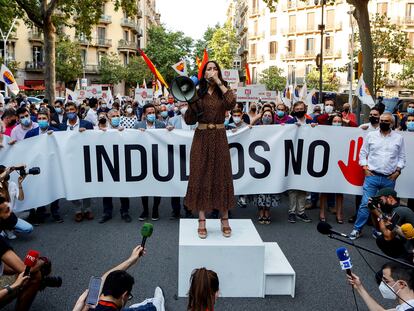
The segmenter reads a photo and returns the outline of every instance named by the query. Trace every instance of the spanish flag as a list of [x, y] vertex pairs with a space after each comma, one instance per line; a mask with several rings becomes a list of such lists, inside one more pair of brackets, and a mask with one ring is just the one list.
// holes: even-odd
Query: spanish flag
[[196, 58], [196, 63], [198, 70], [200, 69], [201, 65], [201, 61], [197, 55]]
[[152, 73], [153, 73], [157, 80], [161, 82], [167, 89], [168, 87], [168, 86], [164, 79], [152, 62], [144, 52], [140, 49], [138, 49], [138, 51], [143, 58], [148, 67]]
[[202, 77], [202, 72], [204, 68], [204, 67], [208, 62], [209, 58], [208, 53], [206, 49], [204, 49], [203, 58], [201, 64], [199, 68], [198, 76], [198, 80], [200, 80]]
[[246, 85], [250, 85], [251, 83], [251, 79], [249, 67], [247, 63], [245, 64], [246, 76]]

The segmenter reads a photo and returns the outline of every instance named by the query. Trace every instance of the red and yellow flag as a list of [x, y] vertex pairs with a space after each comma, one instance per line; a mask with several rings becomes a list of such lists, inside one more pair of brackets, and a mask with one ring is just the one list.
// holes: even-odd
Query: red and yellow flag
[[245, 64], [246, 76], [246, 85], [250, 85], [251, 83], [251, 79], [249, 67], [247, 63]]
[[155, 76], [157, 80], [161, 82], [167, 89], [168, 87], [168, 86], [164, 79], [152, 62], [144, 52], [140, 49], [138, 49], [138, 51], [143, 58], [145, 62], [150, 70]]
[[200, 80], [202, 77], [202, 72], [204, 67], [208, 62], [209, 58], [208, 53], [206, 49], [204, 49], [203, 58], [201, 64], [199, 68], [198, 76], [198, 80]]
[[197, 55], [196, 58], [196, 63], [198, 70], [200, 69], [201, 65], [201, 61]]

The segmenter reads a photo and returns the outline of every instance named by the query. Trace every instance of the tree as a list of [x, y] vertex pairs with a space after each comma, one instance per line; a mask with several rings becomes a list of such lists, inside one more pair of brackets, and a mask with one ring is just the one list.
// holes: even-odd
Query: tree
[[403, 64], [403, 69], [401, 73], [396, 75], [397, 79], [399, 79], [402, 86], [410, 89], [414, 89], [414, 56], [412, 55], [411, 55], [404, 60], [403, 59], [402, 66]]
[[[323, 68], [322, 74], [323, 80], [323, 91], [327, 91], [336, 92], [339, 90], [340, 80], [336, 75], [336, 74], [333, 68], [329, 67], [328, 65], [324, 65]], [[315, 89], [319, 89], [319, 85], [320, 73], [318, 69], [317, 68], [313, 68], [308, 74], [306, 78], [307, 87], [310, 89], [315, 88]]]
[[267, 90], [278, 91], [282, 91], [286, 84], [286, 79], [283, 74], [283, 70], [282, 69], [275, 66], [272, 66], [262, 71], [261, 75], [260, 73], [260, 77], [259, 81], [260, 83], [265, 85]]
[[209, 58], [216, 60], [222, 68], [233, 68], [233, 64], [234, 58], [239, 42], [234, 28], [229, 21], [222, 27], [216, 29], [210, 41], [209, 42], [209, 46], [211, 50], [211, 55]]
[[125, 69], [125, 76], [124, 78], [125, 82], [129, 84], [134, 86], [138, 83], [142, 83], [145, 78], [147, 82], [148, 81], [153, 79], [152, 74], [145, 63], [141, 57], [131, 57], [129, 63]]
[[[369, 0], [346, 0], [347, 3], [353, 5], [355, 8], [353, 15], [357, 22], [359, 30], [360, 36], [360, 42], [362, 50], [363, 56], [363, 64], [364, 80], [372, 95], [373, 94], [374, 74], [373, 47], [373, 42], [371, 34], [370, 20], [369, 16], [368, 7]], [[271, 11], [275, 11], [278, 0], [263, 0], [267, 5]], [[330, 4], [335, 3], [335, 0], [329, 0], [325, 3]], [[300, 0], [305, 2], [306, 0]]]
[[71, 42], [67, 37], [63, 37], [57, 42], [56, 51], [56, 79], [59, 81], [67, 83], [67, 82], [75, 80], [82, 75], [83, 67], [81, 57], [81, 52], [79, 44], [75, 42]]
[[[78, 33], [82, 33], [90, 38], [91, 27], [96, 24], [103, 13], [102, 6], [109, 0], [5, 0], [0, 0], [4, 2], [2, 8], [2, 16], [3, 22], [6, 26], [15, 15], [19, 15], [24, 16], [25, 21], [42, 30], [44, 36], [45, 78], [45, 84], [46, 86], [45, 95], [49, 102], [54, 102], [55, 94], [55, 80], [56, 68], [55, 57], [56, 27], [59, 23], [69, 27], [75, 27]], [[112, 0], [115, 6], [115, 10], [121, 9], [129, 16], [136, 14], [137, 10], [136, 0]]]
[[[8, 61], [7, 64], [8, 69], [12, 72], [15, 77], [16, 77], [19, 66], [20, 63], [16, 61], [12, 60], [13, 61]], [[5, 64], [4, 60], [2, 56], [0, 56], [0, 67], [1, 65], [1, 64]]]
[[118, 83], [124, 79], [125, 75], [125, 68], [121, 64], [120, 60], [117, 54], [111, 52], [111, 54], [103, 56], [100, 63], [99, 68], [99, 73], [101, 77], [101, 82], [105, 84], [109, 84], [113, 85]]
[[148, 30], [148, 43], [145, 52], [165, 79], [167, 83], [173, 80], [177, 75], [171, 66], [178, 62], [180, 59], [184, 59], [188, 60], [192, 53], [193, 42], [192, 38], [185, 36], [183, 32], [176, 32], [167, 30], [164, 26], [151, 26]]
[[209, 43], [211, 40], [216, 30], [221, 28], [220, 24], [218, 22], [214, 27], [208, 26], [207, 30], [205, 31], [202, 39], [197, 40], [195, 44], [194, 45], [194, 55], [199, 57], [200, 59], [202, 58], [204, 49], [209, 49]]

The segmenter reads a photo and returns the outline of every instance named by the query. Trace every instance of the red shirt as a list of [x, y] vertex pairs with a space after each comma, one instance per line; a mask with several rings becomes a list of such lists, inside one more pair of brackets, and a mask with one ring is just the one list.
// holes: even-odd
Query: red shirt
[[342, 116], [344, 120], [345, 119], [352, 121], [352, 122], [357, 123], [356, 115], [354, 113], [350, 112], [346, 113], [347, 112], [342, 112]]
[[16, 128], [16, 124], [10, 127], [5, 127], [4, 135], [9, 136], [10, 138], [11, 134], [11, 133], [14, 128], [15, 126]]

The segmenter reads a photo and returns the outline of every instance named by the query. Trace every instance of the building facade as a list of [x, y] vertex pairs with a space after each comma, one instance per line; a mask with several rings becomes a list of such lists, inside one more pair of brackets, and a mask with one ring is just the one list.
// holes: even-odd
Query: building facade
[[[315, 5], [315, 0], [279, 0], [275, 12], [271, 12], [262, 0], [234, 0], [235, 7], [234, 25], [241, 41], [237, 57], [241, 57], [241, 65], [243, 69], [245, 63], [249, 64], [253, 82], [257, 83], [263, 70], [273, 65], [283, 69], [286, 76], [291, 83], [303, 84], [306, 76], [316, 65], [316, 57], [321, 51], [321, 39], [319, 27], [321, 23], [322, 11], [320, 5]], [[351, 15], [353, 8], [343, 0], [336, 0], [334, 5], [327, 5], [324, 9], [324, 21], [325, 29], [323, 41], [323, 49], [324, 63], [334, 68], [345, 68], [350, 62], [352, 26], [357, 33], [358, 27], [355, 20]], [[390, 18], [392, 22], [402, 26], [402, 30], [406, 32], [412, 47], [414, 46], [414, 0], [373, 0], [368, 7], [371, 14], [379, 13]], [[383, 68], [390, 75], [383, 95], [395, 95], [399, 83], [391, 77], [401, 70], [401, 65], [391, 64], [383, 59]], [[340, 91], [348, 90], [349, 85], [347, 72], [336, 72], [341, 82]]]
[[[108, 1], [102, 8], [103, 13], [97, 25], [94, 25], [91, 30], [91, 38], [81, 35], [76, 35], [73, 28], [66, 27], [61, 29], [64, 34], [68, 36], [70, 40], [79, 42], [81, 49], [81, 57], [84, 69], [83, 77], [88, 79], [88, 84], [99, 83], [99, 67], [100, 61], [104, 55], [113, 53], [117, 54], [124, 65], [129, 64], [129, 59], [137, 54], [137, 48], [145, 48], [148, 41], [148, 36], [147, 29], [152, 25], [160, 25], [160, 15], [156, 10], [156, 0], [137, 0], [138, 12], [136, 16], [128, 17], [121, 9], [116, 12], [113, 1]], [[20, 20], [16, 30], [11, 36], [8, 41], [7, 48], [9, 61], [15, 61], [19, 63], [19, 67], [16, 79], [19, 85], [35, 90], [44, 88], [44, 65], [43, 34], [37, 28], [29, 28]], [[121, 83], [115, 87], [115, 92], [119, 92], [123, 94], [125, 86]], [[0, 45], [1, 50], [4, 45]]]

